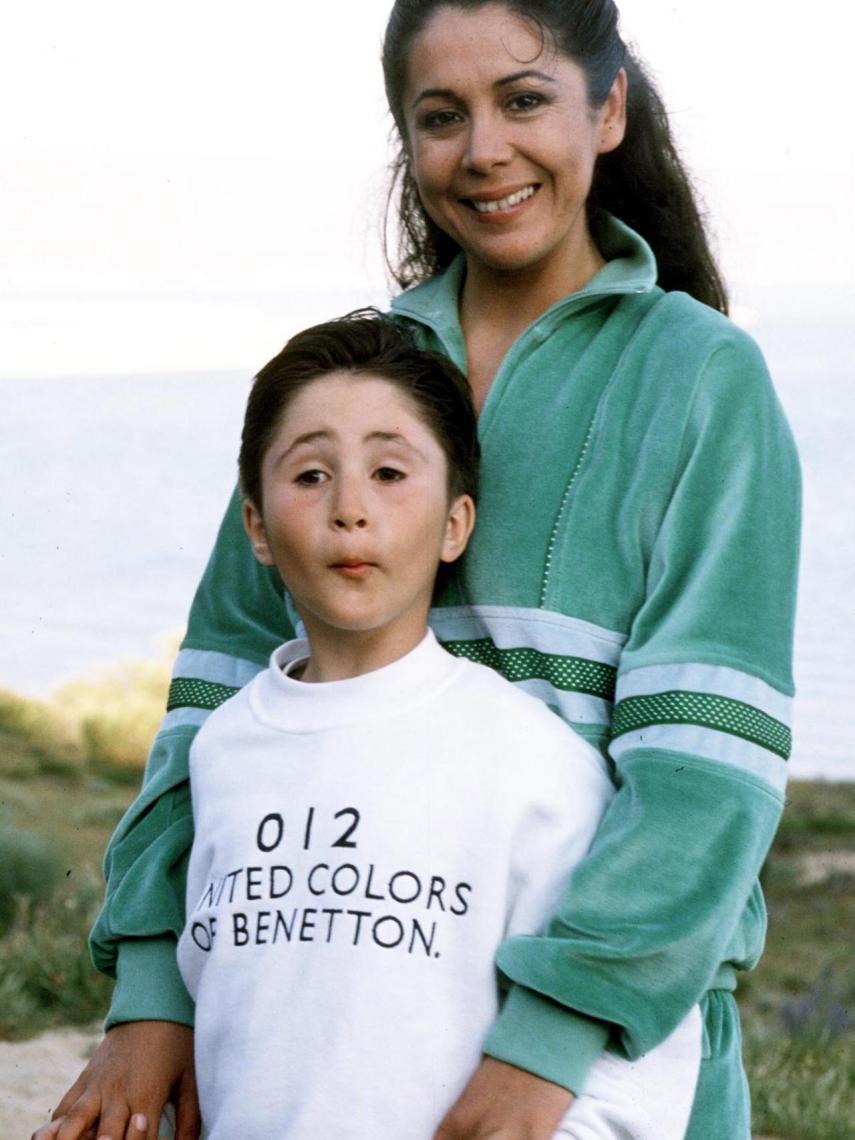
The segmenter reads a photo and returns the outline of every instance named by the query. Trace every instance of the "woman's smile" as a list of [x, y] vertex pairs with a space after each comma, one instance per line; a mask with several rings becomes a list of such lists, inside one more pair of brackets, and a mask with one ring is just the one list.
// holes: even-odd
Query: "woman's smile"
[[463, 201], [471, 204], [474, 210], [481, 214], [491, 215], [498, 213], [506, 213], [511, 210], [513, 206], [519, 206], [524, 202], [528, 202], [529, 198], [537, 194], [539, 187], [533, 184], [529, 184], [520, 190], [495, 190], [490, 194], [474, 194]]
[[467, 204], [486, 222], [497, 222], [504, 221], [516, 216], [520, 212], [520, 208], [536, 194], [539, 188], [538, 184], [529, 184], [521, 189], [513, 190], [496, 191], [489, 193], [482, 192], [461, 199]]

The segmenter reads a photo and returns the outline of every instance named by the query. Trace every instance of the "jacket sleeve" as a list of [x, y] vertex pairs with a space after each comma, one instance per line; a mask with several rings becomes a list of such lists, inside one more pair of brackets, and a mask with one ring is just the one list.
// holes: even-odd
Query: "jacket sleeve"
[[209, 713], [246, 683], [265, 664], [274, 648], [294, 635], [277, 573], [256, 563], [243, 530], [240, 497], [236, 491], [228, 507], [214, 549], [192, 604], [187, 633], [175, 664], [166, 715], [148, 758], [142, 790], [117, 827], [106, 852], [104, 871], [107, 884], [105, 900], [90, 937], [90, 951], [96, 968], [117, 979], [107, 1025], [144, 1018], [193, 1023], [193, 1008], [178, 971], [175, 959], [176, 941], [184, 926], [186, 875], [193, 828], [187, 760], [192, 740]]
[[647, 566], [645, 598], [632, 625], [619, 665], [610, 749], [618, 788], [588, 854], [574, 873], [568, 892], [542, 937], [512, 937], [499, 949], [498, 966], [511, 985], [505, 1006], [486, 1043], [486, 1052], [579, 1092], [597, 1051], [609, 1036], [632, 1059], [661, 1042], [710, 987], [734, 988], [734, 969], [754, 966], [765, 935], [765, 911], [757, 879], [780, 817], [790, 744], [791, 660], [800, 513], [800, 478], [795, 448], [758, 350], [749, 339], [735, 331], [710, 357], [693, 393], [672, 490]]

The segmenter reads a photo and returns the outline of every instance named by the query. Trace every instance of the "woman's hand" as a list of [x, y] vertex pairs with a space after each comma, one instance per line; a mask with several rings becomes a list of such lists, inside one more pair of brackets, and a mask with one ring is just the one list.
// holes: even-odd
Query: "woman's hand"
[[516, 1067], [485, 1056], [456, 1102], [443, 1119], [433, 1140], [551, 1140], [563, 1116], [572, 1102], [574, 1096], [562, 1087]]
[[164, 1021], [136, 1021], [117, 1025], [108, 1032], [89, 1063], [54, 1111], [52, 1121], [33, 1134], [32, 1140], [141, 1140], [157, 1140], [159, 1122], [164, 1105], [173, 1093], [176, 1110], [176, 1140], [197, 1140], [201, 1126], [196, 1089], [193, 1055], [193, 1031], [186, 1026]]

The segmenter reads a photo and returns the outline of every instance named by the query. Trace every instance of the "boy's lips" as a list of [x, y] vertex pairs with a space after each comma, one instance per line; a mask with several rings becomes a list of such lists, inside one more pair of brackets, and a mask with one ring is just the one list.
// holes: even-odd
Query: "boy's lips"
[[348, 577], [358, 577], [363, 575], [376, 566], [374, 563], [359, 557], [350, 557], [348, 558], [340, 559], [331, 564], [330, 568], [343, 574]]

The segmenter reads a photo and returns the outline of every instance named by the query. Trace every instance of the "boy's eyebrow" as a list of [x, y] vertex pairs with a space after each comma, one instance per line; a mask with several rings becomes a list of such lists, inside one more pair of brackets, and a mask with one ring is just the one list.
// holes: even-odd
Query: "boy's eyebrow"
[[284, 459], [300, 446], [314, 442], [319, 439], [326, 439], [330, 437], [330, 433], [322, 429], [305, 433], [297, 437], [277, 458], [277, 463]]
[[386, 442], [400, 445], [405, 449], [422, 460], [426, 459], [425, 453], [409, 440], [406, 436], [399, 432], [391, 431], [376, 430], [365, 435], [365, 442], [375, 441]]
[[[299, 435], [275, 460], [276, 464], [280, 463], [299, 447], [322, 440], [328, 440], [332, 438], [333, 433], [326, 429], [320, 429]], [[377, 440], [383, 442], [390, 442], [402, 445], [411, 451], [421, 456], [422, 454], [405, 436], [398, 432], [392, 431], [375, 430], [367, 434], [364, 438], [364, 442]]]
[[[536, 69], [525, 69], [502, 77], [494, 82], [493, 87], [500, 88], [528, 78], [533, 78], [552, 83], [556, 82], [555, 77]], [[458, 97], [453, 90], [441, 88], [426, 88], [412, 101], [411, 108], [415, 108], [421, 100], [432, 97], [454, 99]]]
[[411, 442], [403, 435], [400, 432], [376, 430], [367, 434], [364, 441], [377, 440], [385, 442], [392, 442], [401, 444], [413, 451], [417, 450]]

